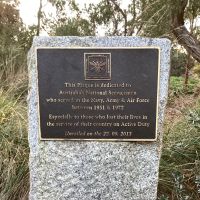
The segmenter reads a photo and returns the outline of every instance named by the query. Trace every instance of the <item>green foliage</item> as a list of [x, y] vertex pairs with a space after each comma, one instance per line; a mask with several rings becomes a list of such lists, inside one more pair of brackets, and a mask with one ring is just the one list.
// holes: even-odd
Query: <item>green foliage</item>
[[[171, 28], [171, 16], [176, 13], [178, 8], [180, 4], [180, 0], [142, 0], [130, 1], [126, 8], [122, 7], [122, 2], [118, 0], [102, 0], [97, 3], [91, 3], [86, 5], [84, 9], [80, 10], [78, 3], [74, 0], [49, 0], [50, 3], [56, 8], [57, 12], [57, 22], [64, 22], [58, 26], [61, 31], [62, 26], [65, 30], [65, 26], [70, 26], [70, 19], [75, 22], [76, 18], [79, 21], [80, 18], [85, 20], [91, 27], [93, 34], [97, 33], [98, 28], [102, 26], [106, 27], [106, 35], [138, 35], [150, 37], [157, 37], [166, 36], [173, 40], [173, 36]], [[199, 14], [200, 5], [194, 0], [189, 1], [185, 16], [190, 21], [196, 18]], [[198, 27], [196, 23], [192, 23], [193, 25], [192, 29], [195, 34], [197, 33]], [[76, 16], [74, 19], [69, 16], [67, 11], [70, 9]], [[78, 27], [75, 30], [75, 35], [78, 35], [77, 31]], [[81, 27], [79, 23], [79, 32], [82, 27]], [[69, 33], [73, 36], [73, 31]], [[48, 26], [46, 22], [44, 26]]]
[[54, 31], [53, 35], [60, 36], [71, 36], [69, 35], [78, 36], [93, 35], [93, 33], [90, 26], [89, 22], [86, 20], [82, 19], [76, 20], [78, 19], [68, 19], [67, 21], [61, 24], [55, 28], [55, 33]]
[[197, 109], [193, 110], [190, 110], [189, 114], [188, 119], [200, 133], [200, 108]]
[[196, 64], [193, 69], [194, 74], [198, 76], [200, 79], [200, 64]]
[[[81, 17], [81, 11], [80, 11], [78, 6], [74, 0], [65, 1], [53, 0], [48, 1], [56, 8], [56, 16], [57, 20], [55, 22], [55, 18], [51, 19], [45, 18], [47, 19], [43, 19], [44, 22], [43, 27], [50, 30], [49, 33], [50, 35], [63, 36], [78, 36], [93, 35], [95, 34], [93, 30], [93, 28], [91, 22], [84, 17]], [[73, 12], [75, 16], [69, 17], [67, 11], [68, 9], [73, 11]]]
[[187, 56], [186, 54], [181, 52], [178, 50], [173, 48], [172, 50], [171, 57], [171, 76], [182, 76], [185, 72], [185, 67], [187, 63]]
[[65, 6], [67, 2], [67, 0], [49, 0], [50, 3], [57, 8], [60, 12], [64, 10], [65, 10]]
[[15, 66], [8, 66], [10, 65], [14, 65], [15, 55], [13, 54], [8, 57], [12, 60], [12, 62], [8, 62], [4, 69], [4, 73], [8, 74], [6, 80], [0, 82], [0, 88], [0, 152], [0, 199], [5, 200], [9, 200], [28, 199], [29, 182], [28, 159], [28, 154], [29, 152], [27, 138], [27, 107], [26, 103], [27, 85], [27, 77], [25, 69], [22, 65], [25, 63], [21, 63], [21, 68], [17, 74], [11, 71], [10, 70]]
[[[27, 107], [25, 103], [26, 99], [28, 81], [27, 80], [27, 74], [25, 54], [24, 48], [17, 45], [17, 44], [9, 45], [9, 49], [5, 49], [7, 53], [4, 58], [0, 63], [0, 80], [1, 78], [0, 87], [0, 199], [5, 200], [10, 200], [27, 199], [29, 184], [28, 157], [27, 128], [27, 115], [26, 117]], [[2, 47], [0, 51], [4, 51]]]
[[87, 9], [86, 7], [86, 12], [90, 13], [89, 14], [89, 20], [93, 23], [97, 25], [101, 25], [105, 24], [104, 25], [108, 24], [114, 13], [111, 4], [104, 0], [102, 1], [100, 1], [97, 5], [91, 4], [90, 3]]
[[[65, 26], [71, 26], [70, 23], [72, 19], [75, 24], [73, 27], [78, 24], [78, 28], [75, 28], [75, 32], [71, 31], [70, 34], [73, 35], [77, 35], [77, 29], [83, 33], [80, 35], [91, 33], [88, 35], [93, 35], [98, 33], [98, 31], [102, 26], [106, 28], [106, 35], [133, 35], [136, 30], [136, 27], [141, 27], [140, 18], [141, 11], [140, 13], [139, 11], [142, 6], [140, 1], [132, 1], [125, 9], [120, 7], [122, 5], [121, 1], [107, 0], [102, 0], [97, 3], [92, 3], [85, 5], [85, 8], [81, 10], [75, 0], [67, 0], [63, 1], [55, 0], [49, 0], [50, 3], [56, 8], [57, 22], [52, 23], [51, 19], [53, 33], [56, 33], [55, 29], [55, 25], [59, 23], [59, 32], [63, 32], [61, 30], [63, 27], [65, 30]], [[80, 23], [76, 23], [75, 20], [80, 21], [81, 18], [84, 22], [90, 25], [90, 32], [86, 31], [81, 31], [83, 27], [82, 27]], [[70, 17], [67, 11], [70, 9], [77, 18]], [[46, 21], [43, 26], [48, 27], [50, 23]]]
[[189, 81], [187, 87], [184, 85], [184, 77], [178, 77], [172, 76], [170, 79], [170, 83], [169, 100], [174, 99], [174, 97], [177, 97], [181, 95], [190, 94], [194, 94], [198, 87], [199, 87], [200, 79], [196, 78], [189, 78]]
[[195, 19], [200, 13], [200, 1], [192, 0], [190, 0], [188, 4], [188, 7], [186, 9], [186, 18], [190, 19], [191, 20]]
[[12, 77], [11, 76], [16, 73], [22, 69], [22, 66], [26, 66], [24, 64], [25, 61], [24, 58], [29, 48], [34, 34], [34, 30], [33, 29], [27, 30], [23, 25], [21, 20], [19, 16], [19, 11], [17, 8], [17, 4], [14, 3], [12, 4], [5, 3], [5, 1], [1, 1], [0, 4], [0, 77], [1, 81], [2, 81], [6, 80], [8, 76]]
[[[19, 18], [18, 13], [15, 7], [11, 7], [0, 2], [0, 9], [3, 5], [4, 12], [1, 12], [0, 21], [1, 30], [0, 31], [0, 81], [1, 79], [0, 86], [0, 200], [9, 200], [28, 199], [29, 181], [28, 158], [28, 151], [29, 153], [27, 138], [27, 111], [26, 98], [28, 81], [27, 80], [26, 52], [30, 45], [30, 41], [28, 36], [32, 37], [32, 35], [28, 35], [29, 31], [24, 31]], [[7, 13], [9, 7], [9, 12]], [[17, 15], [12, 16], [13, 14]]]
[[[198, 200], [200, 197], [200, 163], [200, 140], [199, 131], [191, 120], [189, 120], [188, 107], [185, 111], [181, 116], [181, 120], [176, 120], [178, 121], [172, 123], [171, 121], [167, 122], [165, 126], [164, 145], [160, 165], [159, 195], [159, 196], [163, 195], [169, 199], [180, 200], [186, 200], [184, 199], [193, 200]], [[198, 104], [196, 108], [192, 109], [194, 113], [196, 109], [200, 109], [200, 104]]]
[[0, 4], [0, 60], [1, 60], [5, 61], [5, 58], [8, 53], [9, 49], [10, 46], [17, 43], [18, 38], [17, 34], [19, 33], [19, 29], [21, 25], [20, 19], [19, 17], [19, 13], [16, 9], [15, 4], [14, 6], [6, 3], [3, 1], [1, 1]]
[[9, 50], [9, 47], [13, 47], [13, 45], [20, 46], [27, 50], [30, 46], [31, 45], [27, 46], [27, 44], [29, 44], [32, 39], [33, 32], [32, 27], [29, 31], [25, 28], [19, 15], [19, 11], [17, 7], [17, 4], [13, 3], [7, 3], [4, 1], [0, 1], [0, 50], [1, 48], [0, 54], [0, 58], [4, 60], [5, 55], [7, 55], [7, 50]]
[[29, 181], [28, 158], [28, 151], [29, 153], [27, 138], [27, 107], [24, 99], [21, 95], [17, 95], [16, 91], [18, 91], [17, 87], [19, 86], [16, 81], [6, 92], [3, 88], [0, 92], [0, 154], [0, 200], [10, 200], [27, 199], [29, 187]]
[[[142, 11], [141, 18], [141, 23], [144, 23], [142, 34], [143, 36], [154, 37], [159, 37], [164, 36], [169, 38], [173, 40], [172, 28], [172, 24], [171, 17], [175, 14], [176, 14], [182, 3], [183, 2], [188, 0], [179, 1], [181, 0], [156, 0], [158, 1], [150, 0], [143, 0], [144, 7]], [[198, 33], [199, 27], [198, 23], [195, 23], [195, 19], [199, 18], [200, 12], [200, 1], [193, 0], [189, 0], [187, 6], [185, 10], [184, 16], [190, 23], [190, 28], [189, 28], [192, 33], [193, 34], [198, 37]]]
[[16, 42], [16, 33], [20, 32], [19, 31], [20, 26], [21, 28], [22, 23], [19, 16], [19, 12], [16, 7], [18, 5], [13, 4], [9, 4], [4, 1], [1, 1], [0, 4], [0, 34], [1, 38], [4, 38], [3, 42], [1, 39], [1, 44], [6, 45], [7, 45], [13, 42]]
[[158, 197], [158, 200], [168, 200], [170, 199], [166, 196], [164, 195], [160, 195], [162, 196]]
[[161, 0], [155, 1], [151, 0], [147, 0], [145, 1], [144, 2], [144, 9], [141, 16], [142, 21], [144, 24], [142, 34], [143, 36], [152, 37], [159, 37], [165, 35], [169, 35], [171, 34], [170, 17], [170, 3], [169, 5], [170, 0], [165, 1]]

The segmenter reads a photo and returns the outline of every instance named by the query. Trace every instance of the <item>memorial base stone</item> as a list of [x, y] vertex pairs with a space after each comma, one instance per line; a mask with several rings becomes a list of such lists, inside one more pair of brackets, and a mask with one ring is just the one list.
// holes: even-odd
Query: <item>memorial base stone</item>
[[[29, 161], [30, 175], [30, 200], [155, 200], [157, 197], [157, 191], [159, 164], [162, 144], [162, 128], [164, 116], [164, 111], [167, 101], [170, 58], [170, 41], [166, 39], [152, 39], [132, 37], [35, 37], [28, 57], [29, 73], [29, 93], [28, 97], [29, 111], [29, 135], [30, 157]], [[156, 142], [121, 142], [77, 141], [41, 141], [39, 137], [39, 124], [37, 70], [36, 61], [36, 48], [40, 47], [132, 47], [139, 47], [155, 46], [161, 48], [160, 67], [159, 104], [158, 117], [158, 137]]]

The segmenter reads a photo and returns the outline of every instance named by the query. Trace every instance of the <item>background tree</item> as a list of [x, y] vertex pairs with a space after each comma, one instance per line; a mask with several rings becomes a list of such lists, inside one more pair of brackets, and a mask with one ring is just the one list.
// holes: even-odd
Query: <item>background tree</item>
[[[47, 24], [52, 24], [50, 29], [55, 31], [50, 34], [58, 34], [55, 30], [59, 26], [59, 34], [63, 26], [66, 31], [66, 26], [72, 27], [72, 21], [74, 25], [72, 29], [76, 29], [75, 33], [77, 36], [77, 30], [82, 33], [79, 35], [93, 35], [98, 34], [98, 32], [101, 28], [105, 28], [105, 35], [122, 35], [126, 36], [137, 35], [141, 29], [143, 24], [140, 21], [141, 11], [144, 7], [144, 2], [139, 0], [133, 0], [128, 4], [126, 8], [121, 8], [121, 1], [111, 0], [102, 0], [97, 3], [86, 4], [84, 9], [80, 9], [78, 5], [75, 0], [62, 1], [56, 0], [48, 0], [56, 9], [56, 19], [54, 19], [44, 23]], [[73, 12], [74, 17], [70, 17], [70, 12]], [[72, 32], [69, 33], [72, 34]]]
[[[200, 1], [190, 0], [192, 1], [184, 0], [179, 0], [171, 1], [173, 0], [162, 1], [164, 0], [153, 1], [149, 0], [147, 3], [146, 10], [143, 12], [142, 17], [143, 21], [146, 21], [143, 31], [143, 35], [152, 37], [168, 37], [172, 42], [177, 42], [184, 47], [188, 54], [187, 58], [184, 65], [185, 67], [185, 85], [188, 85], [189, 72], [194, 64], [192, 57], [199, 62], [200, 60], [200, 56], [198, 36], [199, 33], [198, 17], [200, 14]], [[186, 22], [188, 25], [188, 30], [186, 27]]]
[[[0, 66], [0, 76], [1, 80], [5, 79], [9, 74], [10, 73], [14, 73], [20, 69], [21, 69], [22, 63], [26, 62], [25, 61], [24, 59], [27, 52], [30, 47], [33, 35], [35, 34], [34, 27], [29, 28], [31, 29], [26, 29], [22, 22], [22, 21], [19, 14], [18, 5], [19, 1], [0, 1], [0, 61], [1, 59]], [[8, 62], [10, 67], [10, 72], [9, 70], [5, 70], [5, 66], [8, 66]]]
[[[193, 58], [199, 62], [200, 62], [200, 43], [198, 40], [197, 36], [195, 35], [186, 28], [185, 23], [185, 22], [187, 15], [187, 11], [191, 11], [192, 9], [192, 12], [188, 12], [188, 14], [194, 15], [193, 16], [193, 18], [197, 17], [200, 13], [200, 2], [198, 1], [193, 0], [189, 2], [188, 0], [176, 0], [174, 5], [171, 10], [172, 31], [174, 35], [178, 41], [180, 45], [184, 46], [184, 47], [191, 56], [193, 56]], [[173, 2], [170, 3], [173, 4]], [[189, 7], [188, 5], [189, 3]]]
[[17, 37], [17, 33], [19, 33], [21, 28], [22, 28], [22, 22], [19, 16], [19, 12], [17, 9], [17, 4], [13, 3], [14, 4], [8, 4], [4, 1], [1, 1], [0, 4], [0, 44], [2, 49], [3, 49], [11, 44], [16, 43], [19, 38]]
[[[86, 6], [84, 10], [80, 10], [75, 0], [48, 0], [56, 9], [56, 20], [59, 25], [52, 27], [54, 33], [61, 33], [62, 26], [65, 30], [68, 30], [66, 34], [72, 34], [68, 29], [72, 28], [78, 36], [77, 31], [82, 32], [80, 35], [84, 35], [86, 34], [93, 35], [97, 33], [98, 27], [106, 27], [106, 35], [125, 35], [129, 36], [136, 35], [152, 37], [166, 37], [172, 40], [177, 39], [178, 43], [183, 46], [190, 55], [200, 63], [200, 43], [197, 36], [197, 31], [198, 25], [194, 23], [200, 14], [200, 1], [192, 0], [150, 0], [131, 0], [127, 7], [123, 8], [120, 0], [102, 0], [97, 3], [93, 3]], [[73, 19], [68, 15], [70, 8], [76, 16]], [[185, 22], [190, 21], [190, 28], [186, 29]], [[55, 31], [58, 27], [60, 31]], [[81, 27], [82, 23], [85, 24]], [[79, 23], [75, 21], [79, 21]]]
[[50, 0], [49, 1], [52, 5], [52, 6], [56, 8], [56, 16], [52, 17], [53, 16], [46, 16], [44, 13], [43, 22], [43, 28], [51, 35], [65, 36], [70, 35], [78, 36], [91, 35], [95, 35], [95, 34], [92, 29], [91, 23], [88, 20], [81, 16], [82, 11], [79, 8], [75, 2], [75, 1], [68, 0], [70, 1]]
[[[84, 9], [80, 9], [80, 7], [75, 0], [48, 0], [56, 9], [56, 17], [51, 19], [46, 20], [45, 24], [50, 35], [74, 35], [78, 36], [91, 35], [96, 35], [104, 29], [106, 35], [127, 36], [163, 37], [169, 38], [174, 44], [178, 43], [184, 47], [188, 54], [186, 61], [181, 65], [180, 72], [182, 73], [183, 65], [185, 69], [185, 83], [187, 86], [188, 82], [189, 72], [192, 67], [194, 62], [191, 56], [199, 62], [199, 43], [198, 39], [199, 31], [199, 25], [197, 20], [200, 13], [200, 1], [190, 0], [144, 0], [130, 0], [126, 7], [122, 6], [122, 1], [118, 0], [102, 0], [95, 3], [86, 4]], [[185, 24], [188, 24], [188, 29], [187, 31]]]
[[29, 34], [32, 33], [33, 31], [32, 32], [33, 27], [31, 27], [31, 30], [26, 29], [24, 25], [23, 24], [22, 20], [20, 17], [18, 7], [18, 1], [0, 1], [0, 46], [2, 51], [1, 53], [6, 54], [8, 52], [2, 50], [9, 50], [9, 46], [17, 45], [20, 46], [20, 45], [25, 48], [27, 45], [28, 44], [25, 42], [31, 43], [27, 41], [26, 41], [25, 37], [29, 38]]
[[172, 53], [171, 62], [171, 76], [182, 76], [185, 72], [185, 66], [187, 62], [187, 54], [182, 51], [178, 50], [180, 49], [172, 48], [172, 52], [171, 55]]
[[[200, 43], [196, 34], [195, 33], [197, 30], [198, 26], [194, 27], [194, 23], [195, 19], [197, 19], [200, 14], [200, 1], [190, 0], [192, 1], [184, 0], [159, 0], [155, 1], [151, 0], [146, 0], [146, 8], [143, 12], [142, 17], [145, 22], [145, 26], [143, 34], [149, 36], [156, 34], [155, 36], [168, 36], [171, 40], [176, 39], [180, 45], [182, 45], [191, 56], [200, 63]], [[190, 20], [190, 29], [187, 29], [185, 23]]]

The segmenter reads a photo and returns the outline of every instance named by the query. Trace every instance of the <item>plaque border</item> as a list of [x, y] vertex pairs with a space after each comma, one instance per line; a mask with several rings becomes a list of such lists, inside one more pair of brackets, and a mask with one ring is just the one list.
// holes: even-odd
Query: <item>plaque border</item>
[[[159, 124], [158, 117], [159, 108], [160, 88], [160, 75], [161, 55], [161, 47], [159, 46], [137, 46], [125, 47], [121, 46], [111, 47], [100, 47], [97, 46], [89, 47], [74, 46], [70, 47], [57, 47], [39, 46], [34, 48], [36, 50], [34, 50], [36, 57], [36, 63], [35, 61], [36, 67], [36, 79], [37, 89], [36, 96], [38, 104], [37, 106], [38, 114], [38, 121], [39, 119], [38, 126], [38, 133], [39, 135], [38, 140], [41, 141], [86, 141], [105, 142], [156, 142], [158, 138], [158, 122]], [[104, 49], [150, 49], [157, 49], [158, 51], [158, 64], [157, 83], [157, 92], [156, 111], [156, 121], [155, 134], [155, 138], [149, 139], [136, 139], [138, 138], [130, 139], [97, 139], [93, 138], [89, 139], [69, 138], [42, 138], [41, 133], [41, 127], [40, 112], [39, 85], [39, 81], [38, 77], [39, 77], [37, 53], [39, 49], [95, 49], [99, 50]], [[85, 64], [85, 59], [84, 62]]]

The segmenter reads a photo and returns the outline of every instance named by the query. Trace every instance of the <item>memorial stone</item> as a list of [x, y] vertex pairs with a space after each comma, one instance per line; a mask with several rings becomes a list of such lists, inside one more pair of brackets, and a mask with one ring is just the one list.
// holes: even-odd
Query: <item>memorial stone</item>
[[30, 176], [30, 200], [96, 200], [152, 200], [156, 199], [157, 191], [159, 163], [162, 145], [162, 130], [165, 106], [167, 101], [170, 58], [170, 41], [166, 39], [154, 39], [131, 37], [35, 37], [28, 56], [29, 70], [29, 93], [28, 97], [29, 109], [29, 136], [30, 156], [29, 160]]

